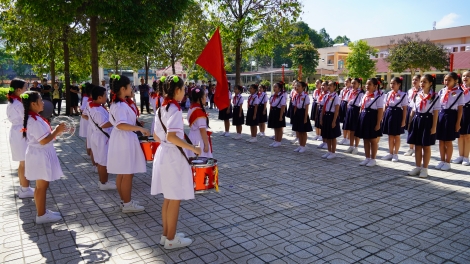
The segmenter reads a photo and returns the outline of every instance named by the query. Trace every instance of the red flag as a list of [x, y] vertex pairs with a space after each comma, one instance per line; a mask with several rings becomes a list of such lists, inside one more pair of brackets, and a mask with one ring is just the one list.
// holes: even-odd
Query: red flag
[[223, 55], [221, 39], [218, 27], [217, 29], [196, 61], [196, 64], [200, 65], [203, 68], [215, 78], [217, 82], [216, 89], [214, 96], [214, 102], [219, 109], [226, 109], [230, 104], [227, 78], [225, 69], [224, 68], [224, 59]]

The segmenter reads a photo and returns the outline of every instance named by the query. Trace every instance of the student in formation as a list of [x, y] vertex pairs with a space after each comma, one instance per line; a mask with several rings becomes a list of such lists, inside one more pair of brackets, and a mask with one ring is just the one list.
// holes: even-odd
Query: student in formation
[[469, 156], [470, 150], [470, 71], [465, 71], [462, 76], [463, 83], [461, 87], [463, 93], [462, 97], [464, 102], [463, 108], [459, 134], [460, 134], [458, 141], [459, 156], [451, 162], [458, 164], [461, 164], [465, 166], [470, 166]]
[[[286, 116], [290, 119], [290, 123], [292, 126], [294, 117], [293, 113], [294, 107], [294, 103], [296, 99], [297, 95], [296, 86], [297, 88], [297, 80], [294, 80], [292, 83], [292, 87], [291, 91], [289, 95], [289, 103]], [[295, 139], [291, 141], [294, 144], [298, 142], [298, 134], [294, 132], [293, 132], [292, 136], [295, 136]]]
[[403, 78], [401, 77], [394, 77], [390, 83], [391, 90], [388, 94], [383, 96], [385, 101], [384, 100], [385, 107], [384, 116], [382, 122], [382, 133], [388, 135], [389, 149], [389, 154], [383, 157], [382, 160], [386, 160], [394, 162], [398, 162], [398, 152], [401, 144], [400, 135], [404, 134], [404, 130], [406, 123], [406, 119], [408, 104], [408, 98], [406, 93], [401, 91]]
[[362, 78], [355, 78], [351, 81], [352, 85], [352, 89], [348, 95], [347, 98], [348, 103], [345, 118], [343, 125], [343, 131], [348, 131], [349, 139], [349, 147], [346, 151], [346, 153], [357, 154], [358, 152], [358, 145], [360, 140], [355, 134], [356, 129], [360, 111], [362, 98], [365, 92], [362, 89]]
[[89, 103], [88, 115], [89, 125], [92, 129], [89, 139], [94, 156], [94, 160], [96, 164], [99, 177], [99, 181], [98, 185], [100, 190], [109, 190], [116, 189], [116, 183], [108, 180], [107, 162], [108, 158], [108, 148], [109, 138], [113, 127], [109, 121], [109, 115], [108, 110], [103, 106], [107, 101], [107, 93], [106, 88], [97, 86], [95, 86], [92, 90], [90, 95], [93, 101]]
[[[150, 95], [150, 103], [155, 114], [156, 110], [162, 105], [164, 99], [163, 88], [163, 83], [165, 82], [166, 78], [167, 77], [163, 76], [159, 80], [153, 83], [152, 86], [153, 89]], [[153, 130], [155, 122], [155, 119], [153, 119], [151, 129], [151, 135], [153, 135]]]
[[327, 145], [325, 140], [322, 138], [321, 133], [322, 126], [321, 125], [321, 118], [320, 118], [323, 107], [324, 102], [323, 98], [327, 96], [329, 92], [328, 85], [328, 81], [323, 81], [321, 88], [321, 92], [320, 95], [317, 100], [317, 108], [315, 122], [314, 126], [319, 133], [320, 137], [317, 138], [317, 141], [321, 141], [323, 142], [319, 144], [317, 148], [326, 149], [327, 149]]
[[339, 115], [340, 109], [341, 99], [336, 92], [339, 84], [335, 82], [330, 81], [328, 85], [329, 89], [328, 95], [323, 98], [323, 105], [322, 112], [320, 118], [322, 129], [322, 137], [326, 142], [328, 148], [328, 152], [321, 156], [323, 157], [321, 158], [332, 159], [336, 158], [336, 153], [337, 139], [341, 134]]
[[87, 94], [87, 101], [83, 101], [82, 104], [84, 104], [84, 110], [86, 122], [87, 123], [86, 127], [86, 139], [87, 151], [89, 154], [91, 162], [92, 163], [94, 172], [98, 172], [98, 167], [96, 162], [95, 162], [93, 153], [91, 145], [91, 135], [93, 132], [93, 127], [94, 125], [89, 118], [90, 105], [93, 101], [92, 96], [92, 91], [95, 86], [93, 84], [87, 83], [86, 83], [83, 89], [85, 89], [85, 93]]
[[146, 173], [146, 162], [137, 135], [134, 131], [138, 131], [147, 136], [151, 135], [148, 129], [136, 125], [138, 113], [138, 110], [131, 106], [126, 97], [131, 97], [133, 93], [129, 78], [122, 75], [112, 75], [110, 81], [110, 86], [113, 92], [112, 104], [110, 108], [109, 120], [113, 128], [110, 135], [108, 149], [107, 169], [109, 173], [117, 174], [116, 180], [116, 184], [122, 203], [122, 212], [127, 213], [138, 212], [146, 209], [131, 199], [132, 187], [132, 180], [135, 173]]
[[[315, 121], [315, 117], [316, 118], [319, 101], [318, 101], [322, 92], [322, 80], [318, 79], [315, 83], [316, 88], [315, 89], [312, 94], [312, 104], [310, 118], [311, 121]], [[321, 139], [321, 134], [320, 129], [315, 126], [315, 137], [313, 137], [313, 140], [318, 140], [320, 137]]]
[[60, 213], [51, 211], [46, 208], [46, 198], [47, 190], [49, 186], [49, 182], [60, 179], [63, 174], [56, 151], [53, 145], [53, 141], [55, 137], [64, 131], [65, 127], [63, 123], [57, 126], [52, 130], [48, 121], [40, 116], [39, 112], [43, 111], [44, 107], [44, 103], [39, 92], [29, 91], [22, 94], [21, 97], [24, 109], [24, 117], [22, 133], [23, 137], [27, 139], [27, 147], [25, 157], [25, 172], [26, 178], [30, 181], [36, 180], [36, 187], [34, 193], [34, 199], [37, 211], [36, 222], [38, 224], [56, 222], [62, 219]]
[[248, 107], [247, 114], [245, 124], [245, 125], [250, 127], [251, 137], [251, 138], [245, 141], [252, 143], [258, 142], [256, 137], [257, 133], [258, 119], [258, 112], [260, 101], [260, 100], [257, 93], [258, 89], [258, 85], [254, 84], [251, 84], [249, 89], [250, 95], [248, 98], [247, 103], [247, 109]]
[[21, 97], [20, 96], [27, 91], [27, 84], [25, 81], [18, 79], [13, 79], [10, 84], [10, 88], [7, 96], [8, 102], [7, 109], [6, 111], [8, 120], [12, 123], [9, 133], [9, 138], [12, 160], [19, 162], [18, 175], [20, 186], [17, 192], [18, 197], [21, 199], [34, 197], [34, 188], [30, 188], [30, 183], [25, 176], [25, 157], [27, 145], [27, 141], [21, 132], [25, 116], [25, 112]]
[[283, 128], [286, 127], [285, 115], [286, 107], [286, 95], [284, 91], [284, 82], [279, 82], [273, 85], [273, 90], [274, 94], [270, 97], [270, 109], [268, 123], [268, 128], [274, 128], [274, 142], [269, 145], [271, 147], [277, 147], [281, 146], [281, 143], [283, 135]]
[[236, 127], [236, 132], [237, 134], [232, 137], [233, 139], [238, 140], [242, 139], [242, 134], [241, 136], [242, 128], [243, 123], [244, 124], [245, 120], [244, 116], [243, 107], [244, 100], [242, 96], [243, 88], [239, 85], [235, 85], [234, 87], [234, 91], [235, 95], [232, 100], [233, 110], [233, 114], [232, 125]]
[[[184, 139], [184, 126], [182, 112], [179, 103], [183, 98], [185, 93], [184, 88], [184, 81], [176, 75], [167, 78], [164, 84], [164, 91], [166, 96], [161, 108], [157, 111], [155, 123], [155, 139], [161, 143], [156, 153], [153, 164], [151, 191], [151, 195], [163, 194], [164, 200], [161, 209], [163, 227], [163, 231], [160, 240], [160, 244], [166, 249], [172, 249], [185, 247], [191, 244], [193, 240], [184, 237], [184, 234], [176, 232], [180, 205], [181, 200], [185, 200], [194, 199], [194, 192], [192, 172], [190, 163], [183, 148], [193, 152], [198, 155], [201, 154], [201, 148], [187, 143]], [[201, 89], [197, 94], [205, 92]]]
[[263, 85], [259, 85], [258, 89], [258, 93], [257, 95], [259, 99], [260, 103], [259, 104], [257, 113], [258, 115], [259, 128], [260, 132], [257, 135], [261, 137], [264, 137], [265, 135], [266, 123], [268, 120], [267, 110], [267, 106], [268, 98], [266, 94], [266, 87]]
[[86, 85], [88, 84], [84, 84], [80, 87], [82, 87], [82, 101], [80, 105], [80, 109], [81, 115], [79, 127], [79, 136], [83, 138], [85, 138], [85, 144], [87, 151], [87, 153], [90, 157], [91, 151], [92, 150], [88, 147], [87, 138], [86, 140], [88, 129], [88, 116], [86, 111], [86, 107], [88, 103], [89, 96], [86, 92]]
[[[412, 110], [411, 104], [415, 101], [418, 94], [421, 89], [420, 86], [421, 75], [418, 74], [413, 77], [412, 82], [412, 88], [408, 90], [407, 94], [408, 104], [406, 119], [405, 124], [405, 130], [407, 130], [409, 126], [409, 122], [411, 121], [410, 115]], [[410, 156], [414, 155], [415, 151], [414, 146], [415, 145], [409, 144], [409, 148], [405, 154], [403, 155], [406, 156]], [[409, 130], [408, 133], [409, 135]]]
[[428, 175], [428, 167], [431, 156], [431, 145], [434, 145], [436, 140], [436, 132], [438, 116], [438, 111], [441, 109], [439, 96], [435, 93], [436, 83], [436, 79], [435, 75], [425, 74], [420, 80], [420, 90], [415, 98], [411, 102], [410, 106], [412, 109], [410, 116], [410, 120], [408, 128], [408, 134], [407, 143], [415, 145], [415, 163], [416, 167], [411, 171], [407, 175], [414, 176], [419, 175], [419, 177], [426, 178]]
[[294, 104], [293, 119], [293, 123], [292, 130], [298, 134], [299, 142], [299, 147], [293, 151], [302, 153], [306, 151], [307, 133], [313, 131], [311, 123], [308, 114], [309, 107], [310, 103], [310, 99], [308, 95], [308, 87], [305, 82], [299, 81], [296, 85], [297, 95]]
[[379, 81], [375, 78], [369, 78], [366, 83], [366, 92], [361, 101], [361, 109], [358, 122], [355, 131], [355, 136], [363, 139], [366, 159], [358, 164], [364, 166], [372, 167], [376, 165], [376, 156], [378, 148], [378, 138], [382, 136], [382, 133], [380, 128], [383, 115], [384, 102], [380, 92], [378, 90]]
[[[353, 89], [351, 85], [352, 83], [352, 78], [348, 77], [345, 81], [345, 85], [343, 89], [341, 91], [339, 95], [341, 100], [339, 116], [339, 119], [340, 123], [344, 124], [344, 120], [346, 115], [348, 102], [348, 96], [352, 89]], [[349, 145], [349, 131], [343, 129], [343, 139], [338, 143], [341, 145]]]
[[[192, 90], [191, 101], [190, 109], [188, 110], [187, 117], [190, 129], [188, 136], [193, 145], [200, 146], [201, 148], [201, 153], [199, 156], [203, 157], [212, 158], [213, 156], [212, 151], [212, 147], [209, 128], [209, 119], [204, 106], [207, 101], [207, 95], [202, 88], [196, 88]], [[187, 151], [186, 153], [188, 157], [193, 157], [196, 155], [191, 151]]]
[[[224, 121], [224, 127], [225, 131], [220, 135], [222, 136], [229, 137], [230, 135], [229, 131], [230, 127], [230, 120], [232, 117], [232, 105], [230, 105], [230, 106], [224, 109], [219, 109], [219, 112], [218, 119]], [[229, 100], [233, 100], [232, 99], [231, 85], [229, 81], [228, 84], [228, 92]]]
[[441, 161], [437, 164], [435, 168], [445, 171], [450, 170], [450, 161], [453, 151], [453, 141], [460, 136], [459, 135], [462, 114], [463, 110], [464, 100], [463, 91], [459, 88], [461, 84], [461, 79], [454, 71], [446, 75], [444, 79], [445, 87], [439, 91], [439, 95], [441, 104], [441, 110], [439, 111], [436, 136], [439, 141], [439, 148]]

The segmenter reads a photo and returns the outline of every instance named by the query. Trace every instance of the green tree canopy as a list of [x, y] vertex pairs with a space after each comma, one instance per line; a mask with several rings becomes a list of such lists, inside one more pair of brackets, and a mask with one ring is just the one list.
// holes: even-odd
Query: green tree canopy
[[295, 69], [295, 73], [298, 74], [298, 69], [301, 64], [302, 66], [302, 72], [304, 76], [308, 76], [316, 72], [316, 67], [318, 66], [319, 54], [309, 39], [308, 39], [303, 43], [294, 45], [291, 49], [289, 56], [293, 63], [292, 67]]
[[375, 61], [370, 58], [371, 56], [375, 56], [377, 52], [376, 49], [368, 45], [366, 41], [360, 40], [355, 42], [350, 42], [348, 45], [351, 50], [351, 52], [346, 59], [345, 67], [348, 71], [348, 75], [354, 77], [359, 77], [365, 79], [375, 76], [376, 68]]

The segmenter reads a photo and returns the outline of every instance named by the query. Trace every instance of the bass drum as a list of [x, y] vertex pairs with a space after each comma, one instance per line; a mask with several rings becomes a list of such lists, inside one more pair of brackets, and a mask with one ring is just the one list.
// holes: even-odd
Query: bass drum
[[47, 119], [50, 119], [52, 117], [53, 113], [53, 103], [48, 100], [43, 100], [44, 104], [44, 108], [42, 112], [39, 113], [41, 116]]

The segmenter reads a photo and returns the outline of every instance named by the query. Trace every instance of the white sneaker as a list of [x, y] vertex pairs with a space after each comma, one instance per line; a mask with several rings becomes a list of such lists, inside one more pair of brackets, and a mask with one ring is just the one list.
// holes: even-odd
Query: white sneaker
[[349, 145], [350, 144], [350, 140], [346, 139], [344, 143], [342, 144], [345, 145]]
[[324, 145], [327, 145], [325, 144], [327, 143], [324, 142], [320, 143], [317, 147], [317, 148], [322, 149]]
[[328, 152], [324, 154], [320, 157], [322, 158], [326, 158], [332, 153]]
[[277, 142], [274, 142], [270, 144], [269, 147], [273, 147], [276, 143]]
[[419, 175], [420, 178], [426, 178], [428, 175], [428, 169], [426, 168], [422, 168]]
[[367, 163], [368, 165], [368, 163], [370, 160], [370, 158], [367, 158], [358, 164], [361, 166], [365, 166]]
[[413, 149], [409, 149], [404, 155], [405, 156], [412, 156], [415, 152]]
[[336, 158], [336, 154], [334, 153], [330, 153], [330, 155], [326, 158], [329, 160]]
[[280, 147], [281, 146], [281, 142], [274, 142], [276, 143], [272, 146], [275, 148]]
[[98, 169], [97, 166], [92, 166], [94, 167], [93, 170], [94, 173], [98, 173]]
[[462, 165], [465, 166], [470, 166], [470, 163], [469, 158], [463, 158], [463, 160]]
[[122, 207], [122, 212], [125, 213], [129, 213], [140, 212], [145, 210], [145, 207], [137, 204], [136, 202], [132, 201], [129, 203], [131, 204], [125, 205]]
[[328, 149], [328, 146], [325, 142], [322, 148], [323, 149]]
[[383, 160], [387, 160], [388, 161], [392, 160], [393, 156], [393, 154], [387, 154], [387, 155], [382, 157], [381, 159]]
[[450, 170], [451, 168], [451, 167], [450, 163], [444, 163], [444, 164], [441, 168], [441, 170], [446, 171]]
[[52, 211], [48, 209], [46, 209], [46, 213], [48, 213], [61, 216], [61, 213], [59, 212]]
[[294, 152], [299, 152], [301, 148], [302, 147], [299, 147], [295, 149]]
[[259, 135], [257, 136], [264, 137], [265, 135], [265, 134], [261, 132], [257, 134]]
[[452, 160], [451, 162], [455, 164], [461, 164], [463, 161], [464, 157], [460, 156], [461, 157], [458, 157]]
[[409, 176], [417, 176], [419, 173], [420, 175], [420, 173], [422, 169], [421, 167], [415, 167], [414, 169], [409, 172], [408, 173]]
[[436, 169], [440, 170], [443, 166], [445, 163], [444, 161], [440, 161], [435, 167], [435, 169]]
[[317, 138], [317, 141], [323, 141], [323, 139], [321, 135]]
[[112, 181], [109, 181], [104, 184], [103, 185], [100, 181], [99, 183], [98, 186], [99, 184], [99, 189], [103, 191], [106, 190], [113, 190], [117, 188], [116, 185], [116, 183]]
[[370, 161], [365, 165], [368, 167], [372, 167], [376, 166], [376, 160], [374, 159], [370, 159]]
[[173, 249], [180, 248], [188, 246], [193, 242], [192, 240], [188, 238], [183, 238], [174, 236], [176, 237], [172, 240], [170, 240], [166, 239], [165, 241], [164, 248], [167, 249]]
[[275, 140], [275, 136], [271, 136], [270, 139]]
[[234, 136], [233, 135], [232, 139], [238, 140], [242, 139], [242, 135], [240, 134], [238, 134]]
[[393, 162], [398, 162], [399, 161], [398, 156], [397, 154], [394, 154], [391, 160]]
[[300, 147], [300, 150], [297, 152], [302, 153], [306, 151], [306, 147]]
[[36, 216], [36, 224], [40, 224], [57, 222], [58, 221], [62, 219], [63, 218], [59, 215], [51, 213], [51, 211], [46, 211], [46, 212], [44, 215], [40, 216]]
[[221, 136], [225, 136], [227, 132], [224, 132], [219, 135]]
[[[165, 241], [167, 240], [167, 237], [162, 235], [161, 234], [160, 245], [163, 246], [165, 245]], [[175, 236], [176, 237], [184, 238], [185, 236], [185, 234], [183, 233], [176, 233]]]
[[343, 145], [346, 141], [348, 139], [344, 138], [339, 142], [338, 143], [339, 145]]
[[351, 146], [344, 152], [347, 153], [352, 153], [352, 152], [354, 148], [355, 147]]
[[225, 132], [225, 136], [224, 134], [225, 137], [230, 137], [230, 133], [229, 132]]
[[257, 138], [255, 137], [253, 137], [247, 140], [246, 141], [250, 143], [256, 143], [257, 142]]
[[317, 140], [319, 137], [319, 135], [317, 135], [313, 137], [313, 140]]
[[25, 191], [23, 191], [22, 187], [19, 187], [17, 193], [19, 199], [30, 198], [34, 198], [34, 193], [35, 189], [30, 187]]
[[356, 147], [355, 146], [351, 153], [355, 155], [358, 154], [358, 148]]
[[298, 143], [298, 138], [296, 138], [290, 142], [292, 142], [292, 144]]

